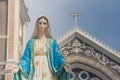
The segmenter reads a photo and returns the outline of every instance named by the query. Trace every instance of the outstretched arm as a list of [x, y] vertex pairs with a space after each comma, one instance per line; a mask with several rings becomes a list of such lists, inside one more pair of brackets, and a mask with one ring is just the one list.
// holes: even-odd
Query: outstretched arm
[[27, 72], [29, 75], [30, 69], [30, 64], [31, 50], [31, 44], [30, 39], [27, 44], [23, 55], [19, 64], [18, 64], [20, 69]]
[[[56, 40], [55, 39], [53, 43], [54, 49], [53, 48], [54, 52], [54, 57], [57, 58], [55, 64], [56, 68], [58, 68], [62, 66], [64, 66], [64, 67], [67, 72], [71, 71], [71, 66], [66, 62], [64, 57], [60, 50], [59, 46]], [[62, 65], [60, 66], [57, 65]]]

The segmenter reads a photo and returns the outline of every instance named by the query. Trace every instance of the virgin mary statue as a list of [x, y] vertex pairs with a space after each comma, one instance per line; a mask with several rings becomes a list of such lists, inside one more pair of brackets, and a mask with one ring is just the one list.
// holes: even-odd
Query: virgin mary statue
[[27, 42], [25, 50], [23, 55], [18, 65], [18, 70], [14, 75], [14, 80], [70, 80], [70, 75], [68, 71], [70, 67], [67, 64], [64, 57], [61, 52], [56, 40], [54, 39], [53, 38], [51, 34], [49, 20], [44, 16], [42, 16], [38, 18], [36, 22], [34, 31], [32, 36], [30, 40]]

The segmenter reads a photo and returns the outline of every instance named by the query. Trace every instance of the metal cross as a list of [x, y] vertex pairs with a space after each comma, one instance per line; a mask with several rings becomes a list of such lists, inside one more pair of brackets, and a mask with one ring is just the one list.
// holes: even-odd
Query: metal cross
[[78, 27], [77, 24], [78, 17], [81, 15], [75, 10], [76, 11], [71, 14], [74, 18], [74, 21], [75, 27]]

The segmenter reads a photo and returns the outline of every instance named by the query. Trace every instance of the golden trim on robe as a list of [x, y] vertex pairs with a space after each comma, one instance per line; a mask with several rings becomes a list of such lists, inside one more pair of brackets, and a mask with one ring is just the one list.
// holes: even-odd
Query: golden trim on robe
[[46, 56], [46, 55], [45, 51], [44, 53], [40, 54], [42, 53], [35, 53], [35, 56]]

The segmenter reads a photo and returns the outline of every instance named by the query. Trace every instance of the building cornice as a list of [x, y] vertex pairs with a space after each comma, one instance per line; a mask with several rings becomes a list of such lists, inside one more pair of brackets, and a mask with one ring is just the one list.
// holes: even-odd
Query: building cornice
[[119, 57], [120, 59], [120, 52], [113, 48], [111, 48], [113, 47], [106, 44], [101, 40], [92, 35], [84, 30], [79, 28], [80, 27], [73, 27], [71, 30], [63, 34], [64, 35], [57, 40], [60, 45], [62, 41], [69, 37], [73, 34], [77, 32], [78, 33], [86, 38], [91, 41], [95, 43], [93, 44], [96, 44], [101, 47], [103, 48], [117, 57]]

